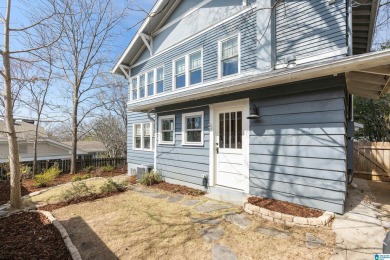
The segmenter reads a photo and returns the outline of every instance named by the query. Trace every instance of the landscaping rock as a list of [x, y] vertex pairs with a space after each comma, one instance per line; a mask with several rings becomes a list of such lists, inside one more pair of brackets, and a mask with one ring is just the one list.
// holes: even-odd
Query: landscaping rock
[[218, 239], [222, 237], [224, 235], [224, 231], [222, 228], [218, 228], [210, 229], [204, 228], [200, 230], [200, 234], [203, 238], [203, 239], [209, 243], [213, 242]]
[[316, 237], [312, 234], [310, 233], [306, 233], [306, 247], [311, 248], [317, 248], [321, 246], [325, 245], [325, 242], [322, 240]]
[[290, 234], [286, 232], [281, 231], [274, 229], [262, 228], [260, 227], [256, 229], [257, 232], [270, 236], [281, 238], [288, 239], [290, 236]]
[[234, 260], [238, 259], [236, 255], [228, 248], [222, 245], [215, 244], [212, 248], [212, 259], [215, 260]]
[[196, 210], [203, 213], [207, 213], [220, 210], [225, 209], [231, 208], [232, 206], [224, 204], [216, 203], [215, 203], [211, 201], [207, 201], [207, 202], [203, 204], [196, 207], [195, 206], [195, 210]]
[[183, 196], [179, 195], [175, 196], [171, 196], [168, 198], [168, 202], [171, 203], [175, 203], [181, 201], [183, 198]]
[[251, 225], [251, 221], [246, 218], [243, 214], [231, 213], [224, 215], [225, 220], [243, 229], [245, 229]]
[[181, 204], [185, 206], [192, 206], [199, 203], [201, 201], [199, 200], [185, 200], [187, 201], [183, 201]]
[[215, 225], [219, 224], [221, 221], [220, 219], [216, 218], [195, 218], [191, 217], [191, 222], [194, 223], [204, 224]]

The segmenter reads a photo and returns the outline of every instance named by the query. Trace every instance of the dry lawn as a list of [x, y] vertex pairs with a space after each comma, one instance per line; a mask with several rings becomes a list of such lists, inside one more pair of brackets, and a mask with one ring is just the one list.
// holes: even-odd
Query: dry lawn
[[[83, 259], [211, 259], [211, 251], [212, 245], [204, 241], [199, 234], [200, 229], [212, 226], [192, 223], [190, 217], [215, 217], [220, 216], [229, 211], [241, 211], [237, 208], [206, 215], [199, 214], [191, 207], [186, 207], [178, 203], [169, 203], [164, 199], [158, 199], [146, 197], [134, 191], [128, 191], [120, 195], [106, 198], [97, 201], [68, 206], [54, 211], [55, 217], [62, 223], [69, 233], [72, 240], [81, 253]], [[252, 216], [247, 216], [253, 221], [250, 228], [243, 230], [230, 223], [223, 221], [218, 225], [225, 230], [225, 235], [215, 242], [227, 246], [241, 259], [329, 259], [335, 240], [334, 233], [328, 228], [315, 228], [287, 227]], [[291, 232], [291, 237], [286, 239], [271, 237], [255, 232], [256, 227], [269, 227]], [[326, 242], [326, 246], [316, 249], [308, 249], [305, 245], [305, 235], [308, 231]]]

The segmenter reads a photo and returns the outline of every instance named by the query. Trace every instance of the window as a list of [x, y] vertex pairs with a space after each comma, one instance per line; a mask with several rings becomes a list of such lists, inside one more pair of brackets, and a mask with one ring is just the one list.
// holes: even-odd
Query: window
[[154, 70], [153, 70], [149, 72], [148, 71], [147, 78], [147, 95], [149, 96], [154, 95]]
[[175, 87], [178, 88], [184, 87], [186, 84], [186, 78], [185, 63], [185, 59], [184, 57], [176, 61], [175, 62]]
[[188, 54], [174, 61], [173, 65], [174, 67], [174, 88], [178, 89], [183, 87], [197, 84], [202, 82], [202, 66], [203, 68], [202, 59], [202, 51], [198, 49], [198, 51]]
[[134, 134], [134, 140], [133, 149], [136, 150], [146, 150], [150, 151], [153, 150], [153, 123], [140, 123], [138, 124], [134, 124], [134, 128], [133, 126], [134, 131], [133, 136]]
[[156, 81], [157, 87], [157, 93], [162, 93], [164, 90], [164, 72], [163, 67], [161, 67], [157, 69], [157, 76], [156, 80], [157, 82]]
[[139, 93], [139, 98], [141, 98], [145, 97], [145, 74], [144, 74], [140, 76], [140, 80]]
[[160, 136], [159, 143], [162, 144], [174, 144], [175, 140], [175, 119], [174, 115], [170, 115], [172, 116], [164, 116], [160, 117], [160, 128], [159, 126], [160, 132]]
[[132, 98], [132, 100], [136, 100], [137, 98], [137, 77], [133, 78], [132, 79], [131, 84], [132, 94], [131, 92]]
[[219, 63], [220, 68], [220, 72], [219, 72], [222, 77], [239, 73], [240, 69], [239, 60], [240, 50], [239, 41], [239, 37], [238, 35], [227, 39], [220, 42], [220, 65]]
[[190, 85], [196, 84], [201, 82], [202, 80], [202, 68], [201, 55], [201, 51], [199, 51], [197, 52], [192, 54], [191, 53], [189, 57], [190, 63], [190, 73], [189, 71], [190, 77]]
[[203, 145], [203, 117], [204, 113], [202, 112], [194, 112], [196, 113], [191, 113], [183, 114], [182, 117], [183, 130], [182, 134], [183, 140], [183, 145]]

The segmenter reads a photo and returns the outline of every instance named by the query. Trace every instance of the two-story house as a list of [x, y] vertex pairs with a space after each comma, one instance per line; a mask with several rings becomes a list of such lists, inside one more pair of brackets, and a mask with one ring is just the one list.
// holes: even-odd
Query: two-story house
[[336, 212], [343, 213], [348, 179], [352, 172], [351, 142], [353, 127], [352, 94], [374, 98], [390, 91], [389, 78], [390, 51], [369, 53], [377, 11], [377, 1], [324, 0], [158, 0], [150, 13], [113, 69], [113, 73], [124, 75], [129, 81], [128, 124], [128, 166], [130, 175], [144, 167], [152, 167], [163, 175], [166, 181], [207, 190], [210, 194], [228, 200], [238, 200], [248, 194], [267, 197]]

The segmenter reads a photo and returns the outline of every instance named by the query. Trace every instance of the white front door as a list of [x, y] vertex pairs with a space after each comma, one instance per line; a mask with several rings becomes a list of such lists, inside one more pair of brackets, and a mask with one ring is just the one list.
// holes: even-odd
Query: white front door
[[214, 111], [214, 121], [215, 161], [215, 185], [242, 190], [246, 190], [248, 170], [246, 156], [247, 149], [246, 148], [247, 143], [245, 133], [247, 133], [248, 123], [246, 117], [246, 109], [248, 109], [244, 102], [244, 105], [237, 105], [229, 107], [216, 108]]

